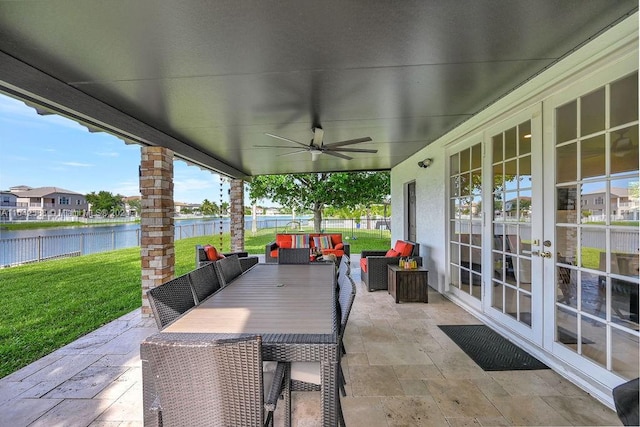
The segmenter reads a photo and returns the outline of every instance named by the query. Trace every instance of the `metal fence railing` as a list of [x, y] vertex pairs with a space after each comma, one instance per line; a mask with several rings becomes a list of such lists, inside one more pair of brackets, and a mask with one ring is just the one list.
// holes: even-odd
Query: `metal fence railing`
[[[42, 235], [29, 237], [0, 238], [0, 268], [49, 260], [58, 258], [78, 256], [138, 246], [140, 245], [140, 225], [128, 224], [109, 226], [109, 230], [96, 232], [91, 226], [74, 233], [61, 234], [59, 229], [42, 229]], [[339, 232], [346, 236], [354, 236], [356, 229], [360, 236], [367, 234], [373, 236], [386, 237], [390, 236], [389, 219], [362, 220], [350, 219], [324, 219], [320, 229], [335, 232]], [[313, 221], [305, 218], [295, 220], [278, 218], [260, 218], [255, 223], [249, 217], [245, 222], [245, 231], [272, 229], [274, 234], [281, 232], [312, 232], [314, 227]], [[209, 236], [221, 233], [229, 233], [230, 227], [228, 217], [220, 220], [203, 221], [175, 225], [175, 240], [201, 236]]]

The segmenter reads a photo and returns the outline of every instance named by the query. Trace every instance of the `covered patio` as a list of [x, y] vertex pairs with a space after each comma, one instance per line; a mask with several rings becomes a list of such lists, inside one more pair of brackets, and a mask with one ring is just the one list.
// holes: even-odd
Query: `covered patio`
[[[343, 359], [348, 394], [342, 400], [346, 424], [353, 427], [422, 426], [574, 425], [579, 426], [605, 426], [621, 425], [613, 411], [551, 370], [485, 372], [439, 329], [437, 325], [454, 324], [480, 324], [478, 320], [430, 288], [429, 303], [395, 303], [392, 297], [383, 291], [369, 293], [360, 279], [356, 255], [352, 272], [358, 289], [345, 336], [346, 355]], [[88, 426], [97, 427], [142, 426], [142, 387], [139, 345], [143, 339], [157, 331], [154, 321], [137, 310], [0, 380], [0, 424], [14, 427], [31, 426]], [[293, 392], [293, 426], [319, 426], [319, 392]], [[275, 426], [283, 425], [282, 404], [275, 415]]]
[[[144, 292], [174, 277], [172, 163], [176, 159], [230, 177], [241, 201], [242, 182], [258, 175], [391, 170], [392, 241], [403, 239], [417, 242], [430, 279], [431, 303], [393, 305], [385, 292], [359, 292], [347, 337], [349, 397], [344, 399], [346, 422], [357, 425], [435, 424], [471, 424], [614, 425], [612, 388], [639, 375], [638, 272], [639, 153], [638, 120], [638, 1], [441, 1], [384, 3], [251, 1], [245, 2], [96, 2], [4, 2], [0, 4], [0, 90], [47, 114], [60, 114], [84, 124], [90, 131], [108, 132], [141, 147], [140, 188], [142, 195], [142, 312], [150, 314]], [[108, 417], [139, 405], [135, 366], [138, 341], [152, 331], [149, 320], [136, 313], [2, 380], [3, 407], [20, 419], [23, 412], [48, 425], [53, 417], [80, 416], [84, 411], [61, 412], [66, 405], [86, 404], [88, 424], [136, 422]], [[443, 323], [485, 323], [540, 358], [554, 370], [489, 374], [478, 370], [436, 327]], [[297, 422], [313, 424], [314, 413], [297, 404]], [[338, 155], [325, 148], [354, 146], [361, 151]], [[597, 195], [602, 212], [584, 208]], [[575, 339], [569, 344], [558, 337], [565, 330]]]

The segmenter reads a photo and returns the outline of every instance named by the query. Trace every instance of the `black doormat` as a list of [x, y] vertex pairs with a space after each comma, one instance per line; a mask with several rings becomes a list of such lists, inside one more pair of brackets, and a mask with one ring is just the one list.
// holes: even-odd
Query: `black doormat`
[[549, 369], [546, 365], [525, 351], [484, 325], [439, 325], [440, 329], [445, 333], [470, 357], [485, 371], [530, 370]]

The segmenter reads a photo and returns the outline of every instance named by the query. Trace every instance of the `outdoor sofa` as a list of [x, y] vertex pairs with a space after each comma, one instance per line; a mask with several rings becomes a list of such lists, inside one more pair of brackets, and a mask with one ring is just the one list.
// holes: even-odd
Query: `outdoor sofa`
[[[334, 254], [339, 263], [339, 261], [343, 255], [350, 256], [350, 247], [349, 243], [343, 241], [342, 234], [338, 233], [280, 233], [276, 235], [275, 240], [269, 243], [265, 247], [265, 262], [270, 263], [274, 263], [278, 261], [278, 254], [280, 249], [286, 249], [304, 247], [309, 247], [311, 256], [311, 249], [323, 255]], [[328, 237], [328, 239], [320, 239], [324, 237]], [[305, 243], [300, 244], [303, 240]]]

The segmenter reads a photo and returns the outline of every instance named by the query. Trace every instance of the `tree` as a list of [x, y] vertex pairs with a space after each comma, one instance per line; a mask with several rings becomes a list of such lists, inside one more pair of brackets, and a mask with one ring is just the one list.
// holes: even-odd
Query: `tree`
[[228, 214], [230, 205], [228, 202], [222, 202], [220, 205], [219, 211], [220, 215], [223, 215]]
[[88, 203], [91, 204], [91, 210], [95, 213], [105, 216], [123, 211], [124, 207], [123, 196], [119, 195], [114, 195], [107, 191], [101, 191], [97, 193], [93, 192], [86, 195], [85, 197]]
[[219, 212], [218, 206], [214, 203], [216, 202], [211, 202], [207, 199], [206, 199], [202, 202], [200, 210], [203, 215], [215, 215]]
[[254, 178], [250, 185], [249, 196], [253, 203], [259, 199], [268, 198], [285, 207], [298, 211], [311, 210], [313, 214], [315, 231], [320, 232], [323, 210], [327, 205], [337, 209], [344, 208], [354, 209], [359, 206], [369, 207], [373, 204], [381, 204], [390, 193], [390, 176], [388, 172], [354, 172], [352, 173], [319, 173], [307, 174], [259, 176]]

